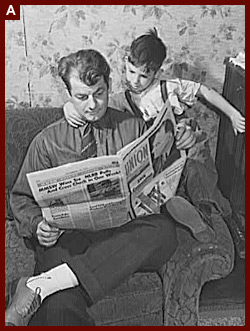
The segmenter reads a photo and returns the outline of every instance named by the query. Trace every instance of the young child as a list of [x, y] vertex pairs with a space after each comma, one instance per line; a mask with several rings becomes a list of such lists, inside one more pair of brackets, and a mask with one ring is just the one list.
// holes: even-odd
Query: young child
[[[146, 122], [151, 122], [157, 115], [168, 98], [177, 118], [184, 114], [186, 106], [191, 106], [196, 102], [197, 98], [203, 98], [228, 116], [231, 121], [235, 132], [243, 133], [245, 130], [245, 118], [218, 93], [202, 84], [189, 80], [177, 79], [164, 80], [161, 70], [161, 66], [167, 55], [166, 47], [160, 38], [158, 37], [156, 29], [154, 29], [134, 40], [131, 45], [129, 55], [125, 57], [126, 75], [126, 84], [128, 88], [125, 92], [114, 94], [110, 96], [110, 105], [119, 110], [132, 112], [136, 116], [143, 117]], [[72, 104], [69, 102], [64, 105], [64, 112], [66, 120], [73, 126], [83, 125], [79, 117]]]
[[[245, 132], [245, 118], [218, 93], [202, 84], [193, 81], [180, 79], [178, 78], [166, 80], [163, 75], [161, 69], [162, 64], [167, 55], [166, 47], [160, 38], [158, 37], [156, 29], [154, 29], [145, 34], [140, 36], [132, 42], [128, 56], [125, 57], [126, 75], [126, 81], [127, 89], [123, 92], [111, 95], [109, 103], [111, 107], [127, 112], [131, 112], [137, 117], [142, 117], [149, 127], [157, 116], [168, 98], [176, 118], [177, 123], [184, 121], [194, 124], [191, 119], [185, 119], [185, 109], [189, 106], [194, 105], [198, 98], [202, 98], [217, 108], [229, 117], [233, 128], [236, 134]], [[205, 210], [203, 205], [210, 201], [214, 203], [225, 219], [232, 216], [232, 211], [229, 203], [221, 194], [217, 187], [217, 172], [213, 161], [210, 156], [208, 162], [203, 163], [198, 160], [189, 159], [186, 164], [181, 185], [179, 187], [179, 191], [199, 209]], [[83, 125], [70, 101], [64, 105], [64, 112], [66, 120], [73, 126]], [[178, 146], [178, 139], [176, 143], [176, 148], [185, 148], [185, 146]], [[242, 245], [241, 252], [244, 245]]]

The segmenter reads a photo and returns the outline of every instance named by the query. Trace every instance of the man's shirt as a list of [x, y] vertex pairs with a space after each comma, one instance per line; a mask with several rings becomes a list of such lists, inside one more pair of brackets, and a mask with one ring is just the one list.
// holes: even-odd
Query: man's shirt
[[[39, 133], [33, 140], [30, 145], [19, 174], [11, 194], [11, 206], [15, 217], [19, 224], [19, 231], [22, 236], [26, 237], [30, 237], [36, 232], [37, 226], [42, 220], [42, 215], [41, 210], [34, 199], [25, 174], [32, 172], [58, 166], [72, 162], [83, 160], [82, 149], [82, 134], [80, 128], [75, 128], [69, 125], [63, 117], [62, 119], [50, 125]], [[93, 123], [93, 131], [97, 146], [97, 156], [110, 155], [114, 155], [123, 147], [142, 135], [146, 130], [146, 125], [141, 119], [137, 119], [128, 113], [122, 113], [114, 109], [108, 108], [106, 114], [97, 122]]]

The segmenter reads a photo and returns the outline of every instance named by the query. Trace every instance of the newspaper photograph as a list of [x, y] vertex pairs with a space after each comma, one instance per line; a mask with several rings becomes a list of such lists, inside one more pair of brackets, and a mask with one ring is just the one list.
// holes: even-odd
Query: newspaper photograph
[[168, 102], [167, 102], [155, 121], [153, 126], [148, 130], [139, 138], [119, 151], [118, 153], [122, 158], [124, 164], [130, 196], [130, 208], [131, 218], [143, 215], [151, 214], [156, 212], [160, 212], [160, 207], [171, 197], [175, 194], [178, 186], [182, 171], [186, 161], [186, 153], [184, 150], [180, 151], [176, 148], [174, 141], [176, 132], [176, 124], [172, 109]]
[[119, 151], [115, 156], [104, 156], [72, 163], [27, 174], [28, 181], [35, 199], [42, 210], [43, 216], [50, 224], [62, 229], [83, 229], [95, 231], [107, 228], [118, 227], [138, 216], [159, 212], [162, 204], [175, 194], [186, 159], [186, 153], [176, 149], [174, 141], [176, 130], [176, 123], [170, 106], [167, 102], [152, 127], [145, 132], [142, 136]]

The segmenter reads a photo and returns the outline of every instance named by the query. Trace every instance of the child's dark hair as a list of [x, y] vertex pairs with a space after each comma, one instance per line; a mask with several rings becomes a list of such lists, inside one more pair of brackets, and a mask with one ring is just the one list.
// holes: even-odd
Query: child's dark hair
[[84, 49], [69, 55], [60, 59], [58, 66], [58, 73], [64, 82], [70, 94], [71, 94], [71, 87], [70, 82], [71, 74], [75, 71], [80, 80], [84, 83], [89, 86], [95, 85], [99, 80], [102, 76], [107, 84], [108, 86], [109, 82], [110, 68], [105, 58], [98, 51], [91, 49]]
[[139, 67], [145, 65], [148, 72], [150, 70], [156, 71], [155, 72], [159, 70], [167, 54], [166, 47], [160, 38], [158, 37], [157, 30], [154, 28], [149, 30], [146, 34], [140, 36], [133, 41], [130, 48], [130, 53], [128, 58], [129, 62], [136, 67]]

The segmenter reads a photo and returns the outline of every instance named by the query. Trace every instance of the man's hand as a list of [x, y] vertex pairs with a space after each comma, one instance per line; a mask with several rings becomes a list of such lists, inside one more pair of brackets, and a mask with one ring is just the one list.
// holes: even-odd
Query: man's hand
[[60, 236], [64, 231], [59, 229], [55, 227], [50, 226], [46, 220], [43, 220], [38, 224], [36, 232], [39, 243], [43, 246], [50, 247], [54, 245], [57, 241]]
[[176, 139], [176, 145], [177, 149], [189, 149], [194, 146], [194, 145], [196, 142], [196, 135], [194, 131], [192, 130], [191, 126], [186, 124], [185, 121], [180, 121], [180, 122], [177, 126], [177, 131], [175, 139]]

